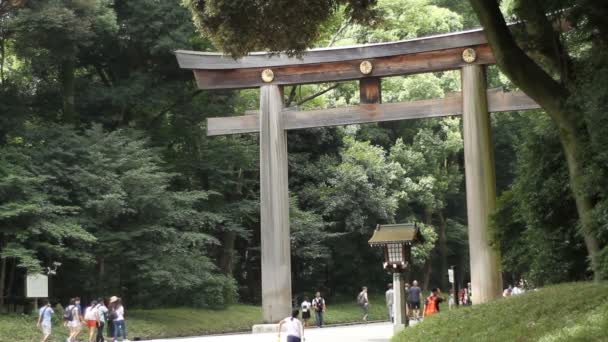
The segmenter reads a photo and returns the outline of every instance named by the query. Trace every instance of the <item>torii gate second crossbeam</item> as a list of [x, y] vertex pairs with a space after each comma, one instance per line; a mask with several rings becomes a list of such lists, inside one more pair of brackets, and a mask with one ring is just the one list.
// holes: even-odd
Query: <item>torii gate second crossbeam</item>
[[[490, 215], [494, 212], [496, 204], [495, 171], [489, 112], [513, 111], [539, 108], [537, 104], [521, 92], [505, 92], [486, 89], [485, 66], [496, 62], [481, 29], [397, 42], [310, 50], [300, 58], [256, 52], [238, 60], [216, 53], [185, 51], [175, 51], [181, 68], [193, 70], [199, 89], [229, 89], [261, 87], [260, 110], [258, 114], [208, 119], [208, 135], [218, 135], [260, 132], [262, 310], [264, 322], [275, 322], [289, 314], [291, 306], [291, 282], [287, 147], [286, 130], [420, 118], [462, 115], [465, 156], [465, 169], [471, 279], [474, 304], [481, 303], [500, 297], [502, 284], [499, 253], [493, 243], [490, 228]], [[381, 103], [381, 77], [450, 70], [461, 69], [462, 93], [441, 99], [385, 104]], [[360, 105], [351, 107], [305, 111], [294, 111], [283, 109], [282, 85], [332, 82], [346, 80], [360, 80]]]

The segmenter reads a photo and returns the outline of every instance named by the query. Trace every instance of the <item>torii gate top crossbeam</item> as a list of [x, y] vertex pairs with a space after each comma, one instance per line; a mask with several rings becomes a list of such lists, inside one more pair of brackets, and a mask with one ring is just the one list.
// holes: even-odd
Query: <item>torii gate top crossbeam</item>
[[[220, 53], [177, 50], [175, 51], [180, 68], [193, 70], [200, 89], [233, 89], [258, 87], [265, 84], [287, 85], [292, 84], [318, 83], [359, 79], [366, 77], [382, 77], [456, 69], [466, 64], [494, 64], [494, 58], [482, 29], [476, 29], [467, 31], [424, 37], [396, 42], [308, 50], [299, 58], [288, 56], [284, 54], [253, 53], [236, 60]], [[477, 54], [474, 61], [467, 63], [462, 59], [462, 51], [468, 48], [473, 48]], [[361, 72], [359, 64], [364, 61], [369, 61], [372, 66], [371, 72], [365, 75]], [[269, 82], [262, 81], [261, 73], [266, 69], [272, 69], [273, 79]]]

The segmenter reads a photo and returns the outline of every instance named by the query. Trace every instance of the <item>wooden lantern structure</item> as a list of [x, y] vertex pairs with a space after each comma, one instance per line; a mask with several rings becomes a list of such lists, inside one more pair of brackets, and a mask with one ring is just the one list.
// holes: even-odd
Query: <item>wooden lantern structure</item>
[[419, 242], [423, 242], [424, 240], [418, 228], [415, 223], [404, 223], [402, 224], [378, 225], [373, 235], [368, 242], [371, 247], [382, 247], [384, 250], [384, 259], [383, 266], [385, 270], [391, 273], [402, 273], [408, 268], [411, 257], [411, 249], [414, 243]]

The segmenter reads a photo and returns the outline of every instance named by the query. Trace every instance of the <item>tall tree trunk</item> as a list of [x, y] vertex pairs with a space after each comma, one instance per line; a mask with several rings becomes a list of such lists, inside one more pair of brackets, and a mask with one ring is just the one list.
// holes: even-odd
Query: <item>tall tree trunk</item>
[[[593, 202], [584, 186], [584, 158], [583, 153], [588, 146], [585, 137], [584, 121], [582, 117], [578, 117], [573, 114], [581, 112], [569, 107], [567, 104], [571, 94], [565, 86], [555, 80], [527, 55], [517, 44], [507, 25], [501, 12], [497, 0], [469, 0], [484, 28], [486, 36], [495, 56], [497, 64], [513, 83], [520, 88], [546, 111], [558, 128], [560, 139], [568, 165], [570, 185], [575, 201], [585, 243], [596, 282], [601, 280], [601, 275], [598, 255], [600, 248], [598, 240], [593, 231], [591, 213], [593, 206]], [[563, 79], [568, 75], [562, 75]]]
[[0, 267], [0, 307], [2, 307], [5, 303], [5, 287], [6, 277], [7, 259], [3, 257], [0, 261], [1, 266]]
[[446, 222], [443, 215], [443, 213], [440, 209], [438, 212], [439, 223], [438, 228], [438, 245], [440, 258], [441, 272], [440, 282], [442, 290], [445, 290], [449, 288], [448, 274], [448, 262], [447, 258], [448, 250], [447, 245]]
[[425, 263], [424, 270], [425, 268], [422, 288], [424, 292], [428, 291], [432, 272], [432, 259], [430, 255], [429, 257]]
[[97, 258], [98, 264], [98, 293], [105, 293], [106, 288], [105, 283], [106, 285], [105, 278], [105, 259], [102, 255]]
[[592, 214], [593, 206], [592, 201], [585, 188], [584, 179], [584, 162], [583, 160], [584, 146], [589, 144], [581, 143], [580, 139], [577, 139], [577, 131], [575, 127], [571, 127], [570, 130], [561, 129], [559, 134], [567, 162], [569, 172], [570, 186], [572, 190], [576, 205], [579, 218], [581, 222], [582, 233], [589, 256], [591, 265], [594, 275], [594, 281], [602, 281], [601, 277], [599, 257], [600, 248], [599, 243], [593, 230], [593, 223]]
[[13, 258], [10, 262], [7, 262], [7, 266], [9, 270], [8, 275], [8, 281], [6, 289], [6, 295], [9, 297], [14, 293], [13, 288], [14, 285], [17, 268], [17, 260]]
[[[5, 55], [5, 51], [6, 41], [4, 37], [3, 37], [1, 38], [0, 39], [0, 83], [3, 87], [5, 84], [5, 75], [4, 71], [5, 61], [6, 60]], [[4, 32], [0, 33], [4, 36]]]
[[[222, 272], [226, 275], [231, 276], [233, 275], [233, 270], [235, 251], [235, 243], [237, 235], [234, 231], [227, 230], [223, 233], [222, 240], [222, 251], [219, 260], [219, 267]], [[231, 196], [235, 201], [242, 197], [242, 191], [244, 178], [243, 173], [243, 169], [239, 168], [237, 172], [237, 178], [235, 191], [233, 196]]]
[[226, 275], [232, 276], [233, 272], [234, 256], [234, 250], [236, 237], [236, 233], [233, 231], [224, 231], [222, 238], [222, 252], [220, 256], [219, 265], [220, 270]]
[[66, 59], [61, 64], [61, 78], [62, 92], [63, 114], [64, 121], [70, 123], [77, 125], [78, 123], [78, 117], [75, 108], [75, 78], [76, 62], [72, 59]]

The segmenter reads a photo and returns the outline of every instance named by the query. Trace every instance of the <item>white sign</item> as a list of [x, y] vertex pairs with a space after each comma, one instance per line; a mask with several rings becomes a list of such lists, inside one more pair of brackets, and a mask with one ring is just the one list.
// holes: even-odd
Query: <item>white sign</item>
[[450, 283], [454, 283], [454, 273], [453, 269], [448, 269], [448, 273], [449, 281]]
[[32, 275], [27, 275], [26, 282], [26, 297], [31, 298], [48, 298], [48, 276], [41, 274], [34, 274]]

